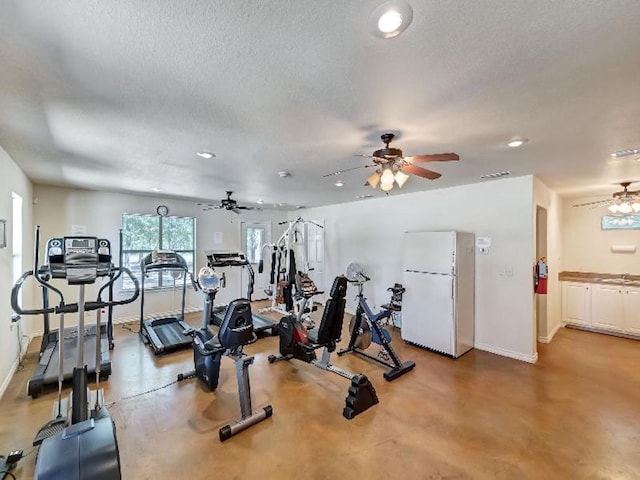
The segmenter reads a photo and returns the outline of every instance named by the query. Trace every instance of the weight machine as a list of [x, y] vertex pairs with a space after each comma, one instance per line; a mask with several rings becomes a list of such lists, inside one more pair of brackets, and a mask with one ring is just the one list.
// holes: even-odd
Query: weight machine
[[[271, 249], [271, 264], [269, 286], [265, 291], [272, 304], [259, 312], [275, 311], [286, 315], [293, 311], [296, 316], [299, 311], [301, 302], [294, 301], [297, 293], [294, 289], [296, 284], [296, 274], [299, 270], [306, 274], [311, 270], [308, 263], [306, 226], [311, 224], [323, 229], [323, 226], [312, 221], [305, 220], [298, 216], [295, 220], [280, 222], [279, 225], [288, 225], [286, 229], [276, 242], [263, 245], [261, 249], [264, 255], [265, 249]], [[294, 248], [302, 242], [302, 269], [297, 268]], [[260, 274], [264, 271], [264, 260], [260, 259], [258, 270]]]

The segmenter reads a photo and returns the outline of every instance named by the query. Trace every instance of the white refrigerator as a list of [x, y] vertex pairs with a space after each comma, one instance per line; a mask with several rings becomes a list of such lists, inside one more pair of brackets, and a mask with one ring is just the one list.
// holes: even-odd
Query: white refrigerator
[[403, 262], [403, 285], [406, 290], [402, 302], [402, 326], [401, 332], [403, 340], [456, 358], [474, 347], [475, 236], [471, 233], [448, 231], [446, 232], [407, 232], [404, 237]]

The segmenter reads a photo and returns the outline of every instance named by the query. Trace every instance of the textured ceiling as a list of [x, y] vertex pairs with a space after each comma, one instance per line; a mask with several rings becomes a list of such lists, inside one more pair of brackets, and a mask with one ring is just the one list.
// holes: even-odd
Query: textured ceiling
[[[634, 156], [613, 161], [608, 152], [640, 145], [640, 2], [636, 0], [447, 1], [413, 0], [414, 21], [402, 35], [385, 41], [367, 31], [368, 16], [381, 0], [193, 1], [62, 1], [4, 0], [0, 6], [0, 144], [35, 182], [146, 193], [157, 186], [164, 195], [217, 201], [230, 189], [239, 201], [315, 205], [349, 201], [364, 193], [383, 194], [362, 185], [370, 169], [341, 174], [345, 187], [335, 188], [336, 177], [322, 178], [323, 174], [367, 163], [356, 153], [370, 153], [380, 146], [379, 134], [389, 130], [399, 135], [395, 145], [409, 154], [455, 151], [461, 162], [431, 165], [444, 176], [433, 182], [415, 177], [391, 194], [477, 182], [481, 174], [510, 169], [513, 175], [534, 174], [563, 194], [580, 194], [621, 180], [640, 180], [640, 161]], [[509, 149], [504, 143], [513, 136], [525, 136], [531, 141], [522, 149]], [[210, 161], [194, 155], [200, 149], [217, 153]], [[281, 180], [278, 170], [289, 170], [293, 176]]]

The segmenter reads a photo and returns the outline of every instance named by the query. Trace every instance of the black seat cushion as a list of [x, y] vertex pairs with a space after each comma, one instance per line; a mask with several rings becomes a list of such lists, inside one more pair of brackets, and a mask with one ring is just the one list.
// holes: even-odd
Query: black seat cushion
[[217, 337], [218, 342], [225, 348], [230, 349], [246, 345], [252, 341], [253, 337], [253, 322], [250, 302], [246, 299], [237, 299], [230, 303], [220, 327]]
[[337, 276], [330, 291], [331, 298], [327, 301], [325, 305], [321, 322], [317, 332], [317, 343], [323, 345], [333, 341], [338, 341], [341, 336], [346, 301], [345, 296], [347, 288], [347, 279], [343, 276]]

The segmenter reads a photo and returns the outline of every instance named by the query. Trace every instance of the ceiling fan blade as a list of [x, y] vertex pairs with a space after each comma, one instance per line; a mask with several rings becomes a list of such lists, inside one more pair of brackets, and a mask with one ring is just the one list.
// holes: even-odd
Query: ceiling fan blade
[[445, 161], [455, 161], [459, 160], [459, 156], [455, 153], [443, 153], [439, 154], [418, 155], [414, 156], [405, 158], [409, 161], [420, 163], [422, 162]]
[[594, 206], [602, 206], [607, 205], [614, 202], [614, 200], [610, 199], [605, 199], [603, 200], [590, 202], [572, 205], [573, 207]]
[[400, 168], [401, 171], [405, 173], [412, 174], [425, 178], [432, 180], [434, 180], [442, 176], [441, 174], [430, 170], [424, 169], [424, 168], [409, 164], [407, 164]]
[[336, 171], [332, 173], [323, 175], [323, 178], [339, 175], [343, 173], [355, 170], [362, 168], [367, 168], [376, 166], [375, 164], [373, 165], [363, 165], [340, 170]]
[[240, 212], [240, 210], [236, 207], [232, 208], [229, 209], [229, 210], [237, 214], [241, 213]]

